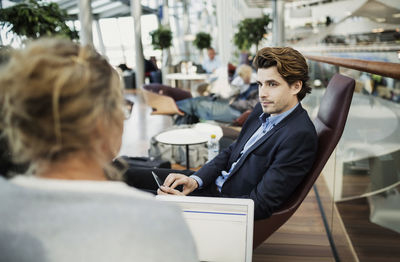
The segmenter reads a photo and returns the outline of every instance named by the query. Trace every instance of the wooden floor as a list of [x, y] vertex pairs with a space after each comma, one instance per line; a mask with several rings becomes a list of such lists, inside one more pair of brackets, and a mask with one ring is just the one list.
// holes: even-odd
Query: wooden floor
[[388, 229], [384, 228], [369, 221], [369, 204], [365, 198], [339, 203], [337, 205], [340, 212], [347, 231], [352, 242], [356, 253], [360, 261], [365, 262], [373, 262], [377, 261], [382, 262], [391, 262], [400, 261], [400, 234]]
[[332, 253], [326, 233], [319, 210], [314, 191], [312, 189], [303, 203], [293, 217], [290, 218], [289, 221], [254, 251], [253, 258], [253, 262], [270, 261], [335, 261], [333, 257]]
[[[334, 261], [329, 243], [318, 207], [314, 191], [311, 191], [299, 209], [291, 219], [264, 243], [254, 251], [253, 261], [318, 261]], [[125, 126], [123, 138], [123, 144], [120, 155], [139, 156], [147, 156], [150, 138], [164, 129], [172, 125], [172, 118], [169, 116], [150, 115], [151, 111], [144, 103], [140, 95], [130, 95], [130, 97], [135, 103], [131, 118], [125, 122]]]

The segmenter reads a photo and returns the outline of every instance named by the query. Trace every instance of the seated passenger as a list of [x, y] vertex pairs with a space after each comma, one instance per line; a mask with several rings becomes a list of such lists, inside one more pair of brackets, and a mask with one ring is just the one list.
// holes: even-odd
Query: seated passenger
[[67, 40], [57, 39], [42, 39], [28, 44], [26, 48], [12, 53], [10, 60], [0, 71], [0, 91], [3, 132], [7, 138], [15, 162], [30, 162], [30, 168], [25, 174], [16, 176], [8, 180], [0, 176], [0, 251], [1, 261], [198, 261], [191, 235], [178, 209], [152, 199], [151, 195], [134, 189], [119, 181], [120, 173], [109, 164], [118, 152], [121, 144], [124, 117], [122, 87], [117, 73], [104, 58], [94, 51], [92, 47], [82, 47]]
[[205, 58], [202, 64], [203, 69], [208, 73], [210, 74], [215, 72], [221, 65], [221, 63], [215, 51], [211, 46], [207, 51], [207, 58]]
[[253, 62], [257, 70], [257, 80], [260, 102], [255, 107], [242, 128], [236, 141], [194, 173], [189, 170], [185, 172], [158, 168], [157, 173], [165, 181], [159, 190], [151, 179], [151, 170], [141, 169], [129, 169], [125, 176], [128, 184], [144, 189], [157, 191], [157, 194], [189, 195], [220, 197], [247, 198], [254, 200], [254, 219], [262, 219], [271, 216], [291, 195], [312, 167], [317, 151], [317, 136], [315, 128], [307, 113], [302, 107], [300, 102], [311, 89], [308, 84], [308, 68], [305, 58], [297, 51], [289, 47], [281, 48], [271, 48], [267, 47], [259, 50]]
[[247, 110], [254, 108], [258, 101], [258, 86], [255, 82], [251, 67], [247, 65], [241, 65], [237, 71], [238, 76], [231, 82], [231, 98], [225, 99], [214, 95], [208, 96], [201, 96], [178, 101], [176, 102], [179, 109], [187, 115], [194, 116], [201, 120], [213, 120], [231, 123]]

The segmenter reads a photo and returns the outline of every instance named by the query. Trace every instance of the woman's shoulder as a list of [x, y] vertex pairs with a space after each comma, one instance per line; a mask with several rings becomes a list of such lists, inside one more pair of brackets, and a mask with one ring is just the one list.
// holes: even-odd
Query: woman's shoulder
[[[103, 249], [116, 254], [123, 261], [128, 261], [121, 258], [124, 254], [131, 257], [135, 261], [149, 261], [149, 256], [161, 261], [196, 261], [196, 249], [188, 228], [185, 223], [180, 208], [169, 203], [158, 201], [151, 195], [120, 184], [108, 183], [101, 185], [81, 182], [72, 184], [88, 187], [88, 191], [73, 189], [69, 188], [70, 183], [61, 183], [66, 187], [62, 188], [53, 181], [39, 181], [40, 186], [22, 185], [31, 179], [0, 180], [0, 190], [5, 189], [1, 193], [0, 210], [4, 207], [8, 207], [0, 229], [9, 230], [9, 236], [14, 236], [13, 228], [17, 228], [21, 231], [40, 239], [46, 250], [51, 250], [48, 256], [59, 259], [56, 252], [64, 252], [62, 248], [62, 240], [67, 238], [72, 240], [91, 235], [101, 235], [101, 239], [84, 239], [87, 248], [81, 249], [80, 245], [71, 243], [71, 248], [77, 251], [76, 255], [92, 248], [98, 251], [98, 255], [93, 254], [93, 258], [100, 257]], [[24, 210], [24, 217], [29, 217], [29, 221], [21, 220], [21, 210]], [[49, 232], [58, 232], [56, 238], [48, 237]], [[118, 242], [123, 246], [114, 246]], [[153, 250], [156, 245], [157, 251]]]

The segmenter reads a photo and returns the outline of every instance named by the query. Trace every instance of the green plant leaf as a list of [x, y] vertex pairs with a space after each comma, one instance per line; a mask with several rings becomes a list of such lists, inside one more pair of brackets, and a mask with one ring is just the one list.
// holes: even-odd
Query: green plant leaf
[[238, 30], [233, 37], [234, 43], [240, 50], [249, 50], [253, 44], [254, 45], [258, 46], [259, 42], [264, 38], [264, 36], [267, 32], [267, 27], [271, 20], [268, 15], [265, 15], [260, 18], [247, 18], [241, 21], [238, 25]]
[[47, 36], [60, 35], [69, 37], [71, 39], [79, 39], [78, 32], [68, 27], [65, 22], [68, 17], [66, 11], [59, 8], [58, 4], [32, 0], [28, 0], [4, 9], [0, 9], [0, 25], [3, 29], [8, 30], [7, 33], [12, 32], [20, 36], [24, 36], [30, 38], [38, 38], [42, 36]]
[[209, 48], [211, 47], [211, 43], [212, 39], [210, 34], [204, 32], [200, 32], [196, 34], [196, 37], [193, 43], [199, 50], [201, 50], [205, 48]]
[[171, 47], [172, 43], [172, 33], [170, 29], [165, 27], [161, 27], [151, 32], [150, 33], [150, 34], [152, 38], [152, 44], [155, 50], [156, 49], [165, 49]]

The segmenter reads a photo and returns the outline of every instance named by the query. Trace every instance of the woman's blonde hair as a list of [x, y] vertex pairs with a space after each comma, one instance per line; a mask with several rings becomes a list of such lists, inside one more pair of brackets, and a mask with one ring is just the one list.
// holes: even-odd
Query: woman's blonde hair
[[73, 152], [84, 151], [95, 155], [100, 153], [96, 141], [101, 138], [98, 130], [99, 122], [106, 127], [112, 128], [118, 124], [122, 129], [123, 117], [122, 103], [123, 99], [120, 81], [117, 73], [104, 58], [100, 55], [90, 46], [83, 47], [66, 39], [51, 39], [47, 38], [31, 42], [24, 49], [13, 51], [9, 61], [0, 73], [0, 82], [2, 101], [2, 111], [4, 127], [3, 132], [7, 137], [15, 162], [21, 162], [56, 161]]

